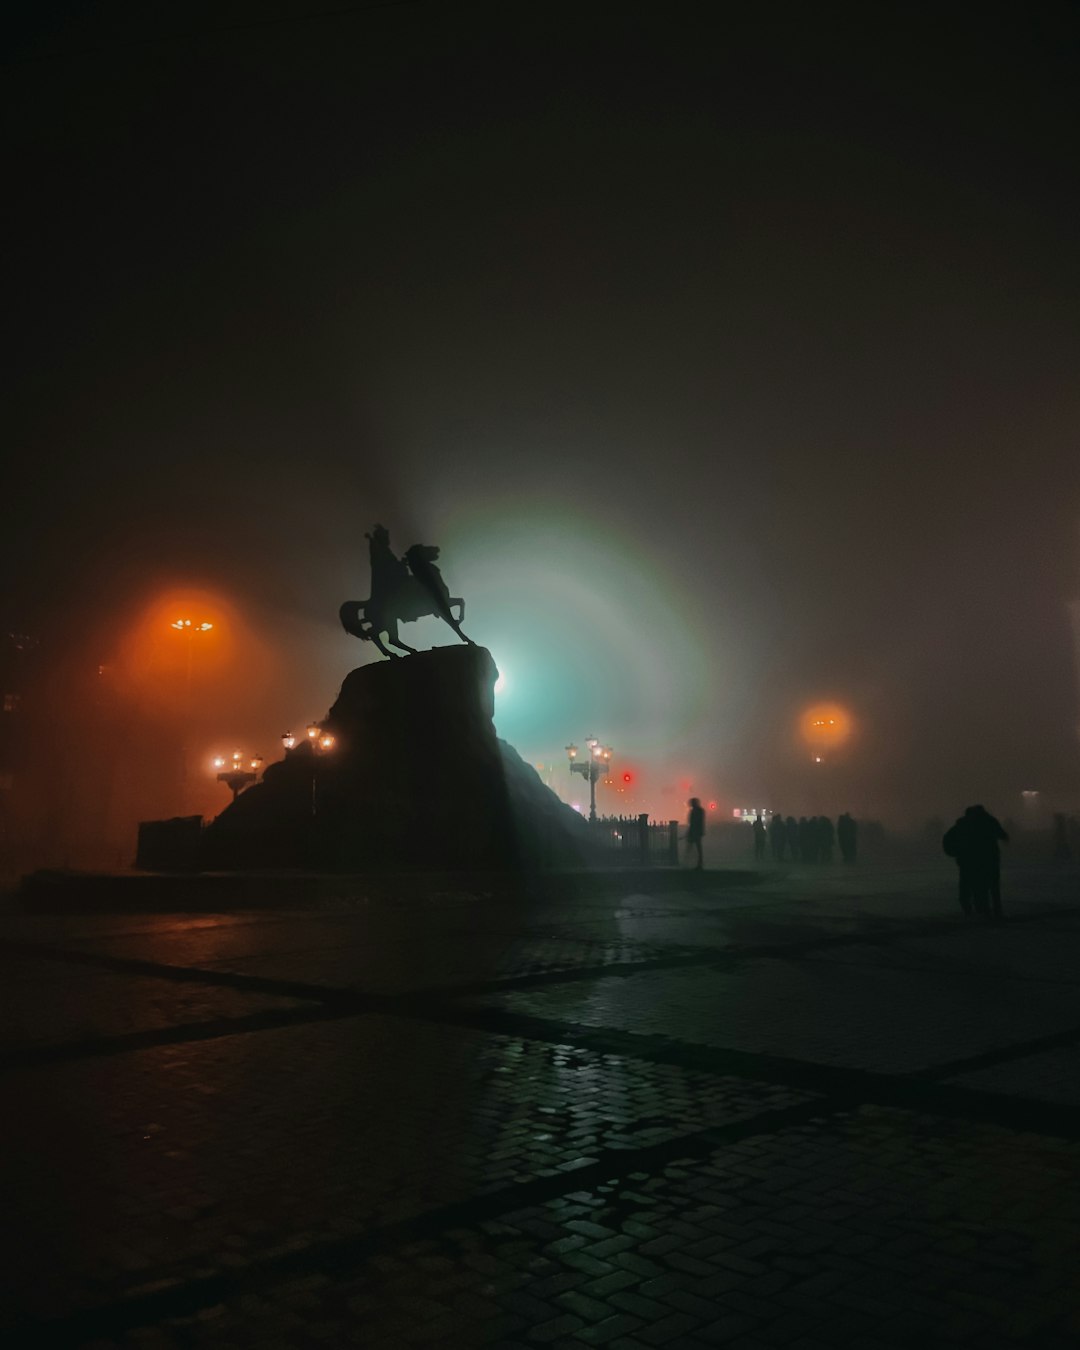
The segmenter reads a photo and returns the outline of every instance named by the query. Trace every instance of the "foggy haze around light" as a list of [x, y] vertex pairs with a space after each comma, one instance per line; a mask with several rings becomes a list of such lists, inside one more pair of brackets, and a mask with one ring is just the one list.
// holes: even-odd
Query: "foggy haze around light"
[[[564, 745], [595, 733], [635, 770], [649, 808], [683, 813], [686, 783], [727, 804], [876, 815], [914, 825], [982, 799], [1004, 819], [1027, 788], [1070, 810], [1077, 799], [1080, 464], [1075, 374], [1080, 358], [1071, 13], [1054, 6], [975, 24], [943, 14], [888, 25], [888, 41], [814, 7], [733, 15], [724, 47], [702, 41], [694, 22], [633, 3], [619, 11], [412, 6], [228, 34], [178, 48], [154, 7], [130, 8], [144, 43], [16, 67], [7, 82], [18, 111], [12, 172], [15, 341], [8, 362], [12, 456], [1, 536], [9, 629], [34, 633], [67, 681], [46, 714], [94, 746], [65, 760], [93, 800], [105, 761], [132, 812], [176, 810], [178, 741], [201, 763], [237, 747], [275, 759], [281, 732], [325, 715], [349, 669], [381, 657], [340, 630], [338, 605], [370, 593], [366, 531], [385, 523], [399, 557], [414, 542], [438, 545], [447, 586], [467, 601], [465, 630], [507, 668], [497, 730], [531, 762], [565, 764]], [[193, 676], [199, 708], [182, 719], [176, 649], [162, 644], [104, 721], [94, 671], [116, 665], [154, 607], [180, 595], [218, 597], [223, 619]], [[854, 731], [816, 777], [800, 719], [829, 702], [847, 710]], [[456, 640], [431, 618], [402, 629], [418, 648]], [[219, 810], [224, 790], [208, 780], [198, 805]], [[64, 49], [63, 22], [42, 43]]]

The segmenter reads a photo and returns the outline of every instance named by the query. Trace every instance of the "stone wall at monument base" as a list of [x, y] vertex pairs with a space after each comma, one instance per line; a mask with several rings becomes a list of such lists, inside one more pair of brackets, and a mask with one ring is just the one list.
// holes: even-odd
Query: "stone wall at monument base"
[[587, 859], [587, 825], [540, 782], [537, 773], [496, 736], [493, 719], [496, 666], [488, 650], [472, 645], [441, 648], [356, 669], [346, 677], [338, 697], [321, 726], [335, 741], [327, 752], [306, 740], [266, 769], [262, 781], [243, 793], [204, 830], [201, 866], [206, 870], [295, 867], [347, 872], [369, 869], [480, 870], [582, 865]]

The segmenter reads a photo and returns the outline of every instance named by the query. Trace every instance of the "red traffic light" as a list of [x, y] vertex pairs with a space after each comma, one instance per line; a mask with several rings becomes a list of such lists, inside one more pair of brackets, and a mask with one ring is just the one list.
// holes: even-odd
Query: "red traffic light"
[[633, 774], [630, 772], [624, 772], [622, 776], [622, 780], [624, 784], [629, 784], [633, 782]]

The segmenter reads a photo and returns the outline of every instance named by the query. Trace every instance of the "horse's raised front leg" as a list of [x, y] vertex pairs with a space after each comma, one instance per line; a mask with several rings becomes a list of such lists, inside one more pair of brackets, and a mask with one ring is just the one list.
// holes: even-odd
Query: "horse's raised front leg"
[[365, 627], [367, 601], [354, 601], [347, 601], [340, 606], [339, 615], [340, 621], [345, 631], [355, 637], [368, 640], [371, 636], [369, 629]]
[[[463, 598], [455, 597], [447, 597], [447, 613], [443, 616], [459, 637], [469, 645], [476, 645], [464, 633], [460, 625], [464, 622], [465, 604]], [[459, 611], [455, 619], [453, 614], [453, 607], [457, 607]]]

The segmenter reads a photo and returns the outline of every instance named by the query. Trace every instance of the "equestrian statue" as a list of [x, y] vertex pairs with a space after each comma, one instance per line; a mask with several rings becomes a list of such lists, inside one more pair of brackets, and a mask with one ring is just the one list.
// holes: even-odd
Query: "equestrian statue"
[[438, 547], [416, 544], [407, 550], [402, 561], [391, 551], [389, 533], [383, 525], [376, 525], [368, 535], [371, 570], [371, 597], [365, 600], [345, 602], [340, 609], [340, 618], [345, 631], [358, 638], [374, 642], [380, 653], [396, 657], [380, 639], [384, 632], [390, 646], [411, 654], [418, 650], [399, 640], [398, 625], [428, 615], [440, 616], [464, 642], [474, 645], [461, 629], [465, 610], [463, 598], [451, 597], [435, 562], [440, 552]]

